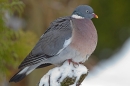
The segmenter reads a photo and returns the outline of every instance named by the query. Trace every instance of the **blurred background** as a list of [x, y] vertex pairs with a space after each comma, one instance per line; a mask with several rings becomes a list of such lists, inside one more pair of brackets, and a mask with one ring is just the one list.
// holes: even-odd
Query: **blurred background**
[[[110, 1], [104, 0], [0, 0], [0, 86], [36, 86], [41, 78], [50, 68], [54, 67], [55, 66], [51, 66], [43, 69], [39, 69], [34, 71], [23, 80], [17, 83], [8, 83], [9, 79], [18, 71], [18, 66], [31, 50], [35, 45], [39, 39], [39, 38], [44, 32], [52, 21], [60, 17], [67, 16], [69, 16], [78, 5], [85, 4], [89, 5], [94, 8], [95, 13], [100, 17], [97, 19], [92, 19], [95, 25], [98, 32], [98, 43], [97, 47], [95, 51], [89, 59], [89, 60], [85, 62], [85, 64], [90, 71], [94, 71], [94, 68], [98, 68], [96, 66], [100, 64], [102, 65], [106, 65], [107, 68], [111, 68], [114, 64], [112, 63], [115, 63], [112, 58], [116, 58], [112, 56], [115, 55], [117, 56], [117, 59], [113, 59], [124, 65], [126, 63], [121, 63], [118, 57], [122, 58], [125, 56], [121, 55], [116, 55], [118, 53], [123, 49], [127, 48], [130, 48], [130, 43], [126, 44], [129, 46], [123, 48], [123, 46], [125, 42], [129, 38], [130, 34], [130, 10], [129, 12], [130, 7], [129, 2], [130, 4], [130, 0], [108, 0]], [[125, 67], [123, 74], [128, 76], [130, 81], [130, 74], [126, 73], [124, 73], [129, 71], [126, 69], [130, 69], [129, 65], [125, 65], [123, 68]], [[101, 72], [96, 70], [94, 74], [89, 73], [94, 77], [97, 77], [98, 74], [103, 72]], [[99, 70], [103, 71], [105, 68], [101, 66], [98, 66]], [[120, 78], [121, 74], [114, 73], [118, 75], [114, 77]], [[106, 75], [113, 76], [111, 72], [107, 72], [109, 73]], [[90, 85], [93, 86], [108, 86], [106, 85]], [[127, 50], [123, 52], [125, 52], [130, 53], [130, 51]], [[83, 85], [83, 86], [87, 86], [87, 82]], [[112, 82], [118, 83], [120, 81], [115, 81]], [[120, 86], [118, 85], [108, 85], [111, 86]], [[129, 85], [121, 85], [124, 86], [130, 86], [130, 82]], [[121, 81], [126, 79], [121, 78]], [[92, 79], [93, 83], [95, 82], [94, 79]], [[112, 69], [110, 70], [106, 70], [108, 71], [114, 70]], [[92, 78], [90, 77], [88, 75], [88, 78]], [[86, 81], [88, 80], [86, 76]], [[126, 61], [130, 61], [128, 60], [123, 60]], [[128, 57], [130, 58], [129, 54]], [[108, 61], [109, 59], [109, 62], [105, 62]], [[110, 65], [111, 63], [111, 66], [107, 66]], [[120, 67], [119, 65], [116, 66]], [[118, 70], [119, 71], [122, 69]], [[104, 77], [106, 76], [105, 74]]]

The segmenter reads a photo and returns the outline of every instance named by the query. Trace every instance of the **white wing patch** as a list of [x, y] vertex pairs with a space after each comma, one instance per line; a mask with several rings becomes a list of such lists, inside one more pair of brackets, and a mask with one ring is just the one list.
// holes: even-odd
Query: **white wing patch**
[[73, 38], [69, 38], [68, 40], [65, 40], [63, 47], [65, 48], [66, 47], [71, 43], [71, 39]]
[[72, 38], [67, 39], [69, 40], [65, 40], [64, 44], [62, 49], [61, 48], [57, 54], [61, 53], [61, 51], [68, 46], [71, 42]]
[[43, 33], [42, 36], [40, 37], [41, 39], [44, 35]]

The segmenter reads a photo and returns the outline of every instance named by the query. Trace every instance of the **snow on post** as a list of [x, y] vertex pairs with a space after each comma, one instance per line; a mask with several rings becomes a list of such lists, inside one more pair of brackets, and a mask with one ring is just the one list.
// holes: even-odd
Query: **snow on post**
[[39, 86], [80, 86], [80, 85], [84, 79], [87, 75], [88, 70], [87, 69], [84, 65], [81, 64], [77, 65], [73, 65], [71, 62], [70, 65], [68, 61], [65, 61], [62, 66], [53, 68], [54, 69], [49, 70], [49, 72], [42, 77], [39, 83]]

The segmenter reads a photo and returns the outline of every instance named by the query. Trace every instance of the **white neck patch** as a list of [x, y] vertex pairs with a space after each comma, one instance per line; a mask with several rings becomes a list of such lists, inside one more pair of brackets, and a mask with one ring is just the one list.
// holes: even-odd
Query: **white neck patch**
[[74, 14], [70, 17], [77, 19], [83, 19], [85, 18]]

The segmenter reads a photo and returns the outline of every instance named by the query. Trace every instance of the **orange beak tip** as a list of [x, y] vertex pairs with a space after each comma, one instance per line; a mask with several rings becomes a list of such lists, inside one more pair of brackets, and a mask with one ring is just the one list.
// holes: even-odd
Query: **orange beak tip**
[[98, 18], [97, 14], [96, 16], [95, 14], [95, 18]]
[[94, 18], [98, 18], [98, 16], [94, 13], [93, 12]]

